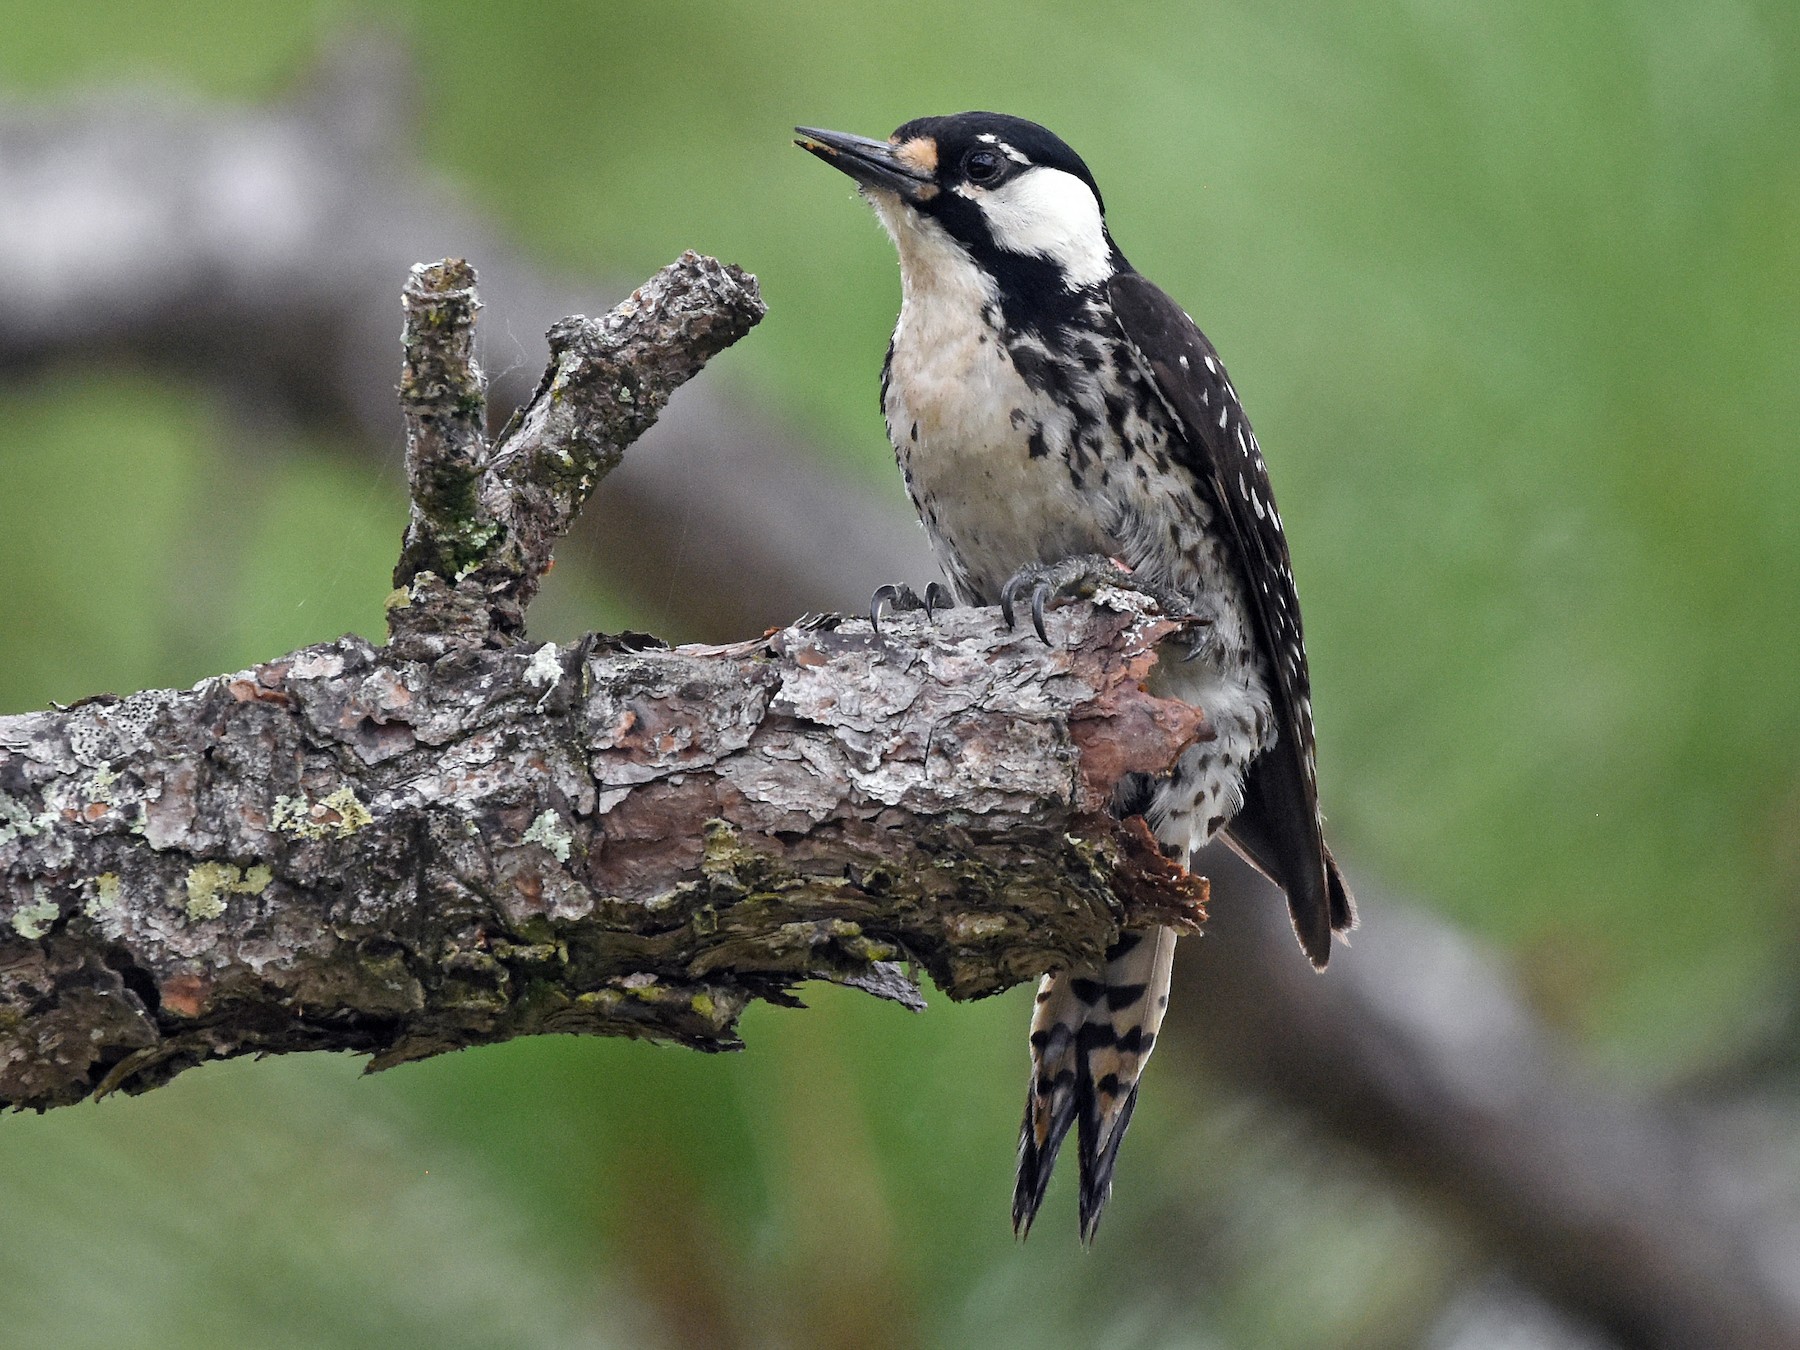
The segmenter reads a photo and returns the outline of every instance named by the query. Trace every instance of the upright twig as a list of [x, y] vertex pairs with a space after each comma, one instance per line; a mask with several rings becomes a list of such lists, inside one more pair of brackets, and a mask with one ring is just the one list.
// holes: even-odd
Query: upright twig
[[394, 581], [399, 592], [390, 610], [390, 638], [412, 652], [441, 651], [449, 645], [516, 641], [554, 550], [599, 482], [619, 464], [625, 448], [653, 424], [672, 394], [717, 353], [744, 335], [766, 313], [753, 276], [689, 250], [599, 320], [573, 316], [550, 328], [550, 364], [536, 391], [491, 448], [483, 433], [486, 385], [473, 357], [476, 276], [466, 262], [450, 260], [414, 269], [405, 291], [405, 371], [401, 391], [406, 420], [412, 514]]

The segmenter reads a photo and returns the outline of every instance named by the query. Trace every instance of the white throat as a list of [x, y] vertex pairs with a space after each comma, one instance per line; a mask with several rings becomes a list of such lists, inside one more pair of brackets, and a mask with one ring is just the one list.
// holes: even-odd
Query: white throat
[[866, 194], [878, 218], [897, 247], [902, 280], [903, 306], [940, 299], [952, 310], [963, 305], [971, 321], [995, 295], [994, 283], [974, 262], [966, 250], [938, 222], [906, 205], [895, 193], [875, 190]]

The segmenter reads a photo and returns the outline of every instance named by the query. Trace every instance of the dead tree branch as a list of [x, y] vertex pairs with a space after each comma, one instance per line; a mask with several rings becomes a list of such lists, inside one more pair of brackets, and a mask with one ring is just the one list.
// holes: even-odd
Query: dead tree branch
[[665, 650], [649, 640], [594, 637], [566, 648], [512, 642], [557, 533], [670, 392], [762, 314], [752, 278], [689, 253], [602, 321], [567, 320], [539, 393], [495, 446], [479, 433], [479, 375], [468, 358], [475, 278], [464, 263], [416, 269], [408, 289], [406, 399], [415, 495], [387, 648], [350, 637], [199, 684], [0, 721], [0, 1105], [50, 1107], [116, 1088], [144, 1090], [201, 1060], [324, 1047], [371, 1053], [377, 1066], [542, 1030], [655, 1036], [710, 1050], [734, 1047], [737, 1015], [756, 996], [783, 1002], [796, 981], [823, 978], [917, 1005], [905, 964], [921, 965], [954, 997], [977, 997], [1104, 948], [1123, 920], [1197, 923], [1206, 887], [1165, 860], [1140, 821], [1121, 825], [1105, 809], [1123, 773], [1163, 771], [1206, 726], [1197, 711], [1143, 691], [1158, 641], [1179, 627], [1128, 595], [1056, 616], [1054, 648], [1006, 631], [991, 610], [894, 620], [880, 636], [866, 622], [816, 617], [738, 646]]

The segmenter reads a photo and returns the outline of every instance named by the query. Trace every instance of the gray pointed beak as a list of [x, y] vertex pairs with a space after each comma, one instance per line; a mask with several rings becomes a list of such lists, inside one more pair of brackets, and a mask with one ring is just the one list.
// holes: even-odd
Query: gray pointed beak
[[863, 186], [894, 192], [909, 201], [917, 202], [930, 196], [935, 187], [931, 176], [899, 159], [892, 144], [851, 134], [806, 127], [795, 127], [802, 138], [794, 143], [844, 172]]

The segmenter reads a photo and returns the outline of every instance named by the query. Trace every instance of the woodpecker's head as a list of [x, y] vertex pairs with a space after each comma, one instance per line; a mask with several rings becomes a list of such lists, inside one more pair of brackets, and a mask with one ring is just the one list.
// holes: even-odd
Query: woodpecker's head
[[995, 113], [973, 112], [908, 121], [884, 141], [800, 126], [800, 146], [853, 177], [898, 246], [907, 292], [948, 284], [972, 262], [1007, 298], [1035, 294], [1047, 299], [1097, 285], [1127, 266], [1107, 233], [1101, 195], [1084, 161], [1059, 138], [1034, 122]]

